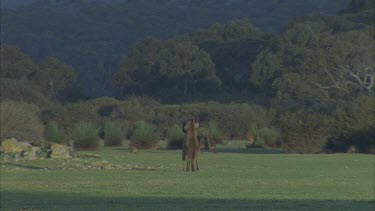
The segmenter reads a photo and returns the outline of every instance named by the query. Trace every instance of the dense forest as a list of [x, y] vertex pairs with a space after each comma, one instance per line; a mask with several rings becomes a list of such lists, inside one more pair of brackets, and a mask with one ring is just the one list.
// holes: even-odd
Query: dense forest
[[288, 0], [271, 0], [267, 1], [257, 0], [207, 0], [203, 1], [187, 0], [68, 0], [2, 0], [1, 35], [2, 42], [18, 46], [36, 62], [41, 62], [47, 57], [52, 56], [75, 68], [77, 75], [77, 80], [74, 84], [80, 86], [87, 96], [114, 96], [115, 92], [111, 83], [111, 76], [117, 69], [121, 58], [129, 53], [132, 47], [146, 38], [151, 37], [163, 40], [172, 38], [175, 36], [193, 32], [200, 28], [205, 29], [216, 23], [224, 24], [229, 21], [237, 19], [245, 20], [269, 33], [279, 33], [286, 24], [295, 18], [307, 14], [320, 13], [326, 15], [333, 15], [346, 6], [348, 0], [306, 0], [302, 1]]
[[[34, 1], [29, 4], [14, 5], [2, 11], [1, 82], [1, 139], [15, 137], [20, 140], [33, 141], [44, 140], [69, 144], [71, 139], [76, 139], [79, 128], [85, 127], [90, 128], [104, 138], [109, 127], [123, 131], [128, 139], [143, 131], [152, 131], [153, 137], [168, 139], [185, 118], [193, 116], [198, 118], [203, 128], [214, 133], [216, 140], [255, 138], [259, 145], [282, 149], [288, 152], [311, 153], [351, 151], [355, 152], [374, 153], [375, 129], [375, 102], [374, 87], [375, 67], [374, 0], [352, 0], [343, 6], [344, 1], [305, 1], [297, 4], [290, 1], [231, 1], [228, 11], [221, 11], [219, 5], [230, 1], [162, 1], [128, 1], [112, 3], [97, 1], [42, 1]], [[87, 92], [109, 96], [88, 99]], [[272, 21], [261, 14], [274, 14]], [[152, 37], [145, 37], [143, 32], [153, 32], [146, 34]], [[141, 13], [133, 8], [143, 8]], [[321, 14], [309, 14], [319, 10]], [[275, 8], [268, 4], [279, 4]], [[193, 21], [194, 17], [203, 21]]]

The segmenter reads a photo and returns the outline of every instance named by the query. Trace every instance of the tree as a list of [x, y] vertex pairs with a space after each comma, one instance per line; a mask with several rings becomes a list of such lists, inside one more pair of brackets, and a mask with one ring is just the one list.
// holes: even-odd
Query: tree
[[55, 98], [57, 93], [72, 83], [75, 79], [75, 74], [74, 69], [70, 66], [63, 63], [57, 59], [52, 57], [48, 57], [39, 67], [39, 69], [36, 74], [34, 79], [43, 89], [46, 94], [51, 98]]
[[334, 40], [329, 40], [329, 42], [331, 47], [327, 50], [327, 65], [323, 69], [323, 73], [326, 78], [328, 78], [325, 83], [320, 80], [315, 82], [316, 86], [320, 88], [323, 93], [328, 97], [330, 97], [329, 93], [336, 95], [355, 95], [359, 93], [364, 93], [368, 94], [372, 92], [374, 88], [375, 66], [374, 57], [375, 59], [374, 44], [374, 39], [369, 30], [365, 30], [357, 31], [359, 30], [338, 34]]
[[[152, 78], [153, 75], [157, 75], [156, 64], [156, 60], [159, 53], [163, 47], [163, 43], [158, 40], [149, 38], [140, 43], [133, 47], [129, 55], [123, 58], [116, 73], [113, 76], [113, 83], [115, 87], [128, 90], [135, 91], [137, 86], [140, 88], [138, 91], [143, 92], [142, 87], [143, 85], [148, 83], [147, 79]], [[136, 81], [137, 78], [140, 78], [145, 75], [146, 77], [142, 80]]]
[[249, 88], [248, 84], [248, 80], [251, 70], [248, 69], [254, 61], [257, 55], [270, 36], [259, 29], [253, 26], [247, 21], [238, 20], [236, 21], [230, 21], [224, 25], [216, 24], [205, 30], [200, 30], [191, 34], [188, 39], [192, 40], [192, 42], [209, 53], [212, 59], [215, 64], [216, 72], [222, 83], [222, 90], [232, 96], [239, 95], [243, 98], [246, 94]]
[[180, 99], [187, 99], [197, 94], [211, 92], [220, 87], [221, 83], [215, 73], [214, 65], [208, 53], [200, 49], [188, 41], [182, 41], [180, 40], [163, 42], [156, 40], [149, 39], [136, 46], [128, 57], [124, 58], [117, 72], [113, 77], [114, 85], [128, 93], [125, 94], [137, 94], [153, 96], [163, 100]]
[[[220, 79], [216, 76], [214, 64], [211, 59], [208, 53], [189, 42], [172, 42], [167, 44], [167, 48], [162, 49], [157, 58], [157, 65], [159, 68], [160, 75], [173, 81], [173, 86], [180, 90], [184, 97], [197, 94], [197, 88], [201, 92], [206, 92], [206, 90], [212, 87], [203, 85], [206, 83], [210, 83], [213, 88], [219, 88], [221, 84]], [[205, 89], [199, 89], [202, 85]]]
[[249, 82], [265, 90], [270, 90], [275, 96], [273, 103], [284, 109], [288, 108], [293, 109], [304, 107], [308, 107], [320, 110], [322, 109], [326, 111], [334, 109], [335, 100], [346, 100], [360, 93], [370, 93], [373, 89], [374, 68], [373, 33], [371, 27], [362, 26], [361, 28], [357, 28], [358, 25], [354, 24], [354, 28], [346, 28], [336, 27], [342, 25], [342, 21], [349, 22], [345, 17], [338, 18], [313, 16], [297, 20], [286, 27], [283, 33], [279, 38], [275, 40], [257, 56], [257, 60], [253, 64]]
[[7, 45], [2, 45], [1, 48], [1, 70], [0, 77], [2, 78], [25, 79], [27, 79], [31, 77], [35, 72], [37, 68], [29, 56], [22, 52], [21, 49], [15, 46]]

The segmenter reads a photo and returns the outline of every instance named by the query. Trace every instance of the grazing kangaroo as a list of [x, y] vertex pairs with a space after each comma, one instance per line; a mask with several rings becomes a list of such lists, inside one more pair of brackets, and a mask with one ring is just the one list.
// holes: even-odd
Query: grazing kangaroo
[[138, 150], [137, 146], [135, 145], [137, 144], [130, 144], [130, 152], [134, 154], [136, 154]]
[[186, 162], [186, 171], [192, 170], [191, 171], [199, 170], [198, 163], [199, 143], [197, 137], [197, 128], [199, 127], [199, 123], [194, 119], [189, 119], [186, 124], [184, 121], [182, 128], [183, 132], [186, 133], [186, 138], [183, 144], [183, 150], [182, 154], [183, 158]]
[[213, 138], [211, 134], [207, 136], [207, 140], [210, 150], [214, 153], [216, 153], [216, 143]]
[[207, 138], [204, 132], [203, 132], [201, 137], [199, 141], [199, 150], [200, 152], [204, 150], [205, 148], [205, 141]]

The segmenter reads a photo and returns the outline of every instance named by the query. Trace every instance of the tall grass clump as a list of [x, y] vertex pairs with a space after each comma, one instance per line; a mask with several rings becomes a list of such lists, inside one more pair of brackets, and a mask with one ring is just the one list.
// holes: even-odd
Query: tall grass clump
[[55, 121], [49, 122], [45, 130], [45, 136], [46, 140], [50, 142], [61, 143], [63, 142], [63, 136], [59, 130], [59, 126], [57, 122]]
[[105, 146], [121, 146], [122, 144], [122, 140], [124, 139], [125, 135], [125, 134], [119, 123], [115, 122], [106, 122], [104, 126], [104, 134], [105, 132], [104, 140]]
[[182, 130], [181, 127], [175, 124], [175, 125], [168, 130], [167, 138], [168, 144], [167, 148], [170, 149], [182, 149], [182, 144], [185, 137], [185, 135]]
[[252, 140], [245, 146], [248, 148], [263, 148], [264, 142], [264, 141], [261, 137], [261, 127], [256, 124], [251, 124], [249, 130], [248, 134], [249, 142], [251, 138]]
[[101, 129], [92, 123], [82, 122], [76, 124], [74, 130], [73, 134], [74, 146], [75, 148], [90, 149], [96, 149], [100, 147], [100, 139], [98, 135], [99, 129]]
[[263, 145], [270, 147], [280, 147], [280, 134], [279, 130], [273, 127], [269, 128], [268, 127], [264, 127], [259, 130], [258, 138]]
[[144, 148], [147, 149], [152, 148], [156, 146], [158, 142], [158, 137], [156, 131], [156, 127], [153, 125], [147, 122], [143, 121], [139, 121], [135, 123], [135, 127], [131, 137], [131, 143], [136, 145], [140, 148]]

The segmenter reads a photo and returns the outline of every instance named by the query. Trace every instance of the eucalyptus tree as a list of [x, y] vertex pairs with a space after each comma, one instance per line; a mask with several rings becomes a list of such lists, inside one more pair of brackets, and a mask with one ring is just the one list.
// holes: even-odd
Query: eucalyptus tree
[[9, 45], [2, 45], [1, 48], [1, 69], [0, 67], [1, 72], [0, 76], [1, 78], [24, 79], [29, 79], [35, 72], [37, 68], [36, 66], [29, 56], [22, 52], [21, 49], [15, 46]]
[[53, 57], [48, 57], [43, 63], [39, 65], [38, 71], [37, 71], [33, 80], [42, 87], [42, 88], [47, 95], [52, 98], [55, 98], [57, 93], [65, 88], [69, 85], [73, 83], [75, 79], [75, 73], [74, 68], [64, 63]]
[[221, 87], [221, 80], [216, 76], [214, 64], [211, 59], [208, 53], [194, 45], [190, 42], [185, 40], [173, 40], [162, 42], [158, 40], [148, 39], [133, 48], [129, 56], [125, 57], [122, 61], [117, 72], [113, 76], [114, 85], [122, 91], [122, 95], [131, 94], [137, 94], [153, 96], [163, 100], [187, 99], [191, 101], [194, 96], [212, 92]]

